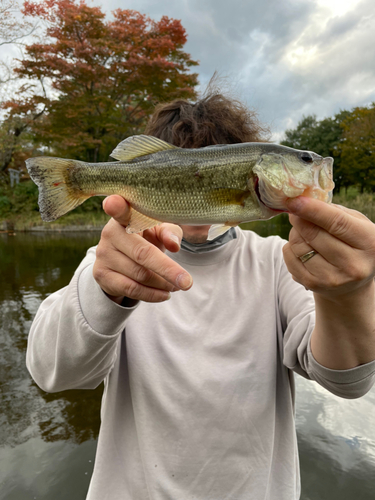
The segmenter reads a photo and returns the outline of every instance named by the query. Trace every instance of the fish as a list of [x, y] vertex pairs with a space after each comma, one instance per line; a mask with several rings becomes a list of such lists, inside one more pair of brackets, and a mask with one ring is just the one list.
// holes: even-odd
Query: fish
[[311, 151], [298, 150], [285, 146], [272, 143], [252, 143], [224, 144], [192, 149], [180, 148], [153, 136], [138, 135], [127, 138], [118, 144], [110, 156], [116, 161], [96, 163], [44, 156], [30, 158], [25, 162], [31, 178], [39, 188], [38, 204], [43, 221], [53, 221], [75, 208], [92, 196], [106, 196], [116, 194], [123, 196], [131, 206], [130, 222], [126, 227], [126, 233], [138, 233], [164, 222], [187, 225], [211, 225], [208, 238], [212, 240], [238, 224], [256, 220], [268, 219], [287, 211], [286, 201], [297, 196], [306, 196], [330, 203], [334, 186], [333, 177], [333, 160], [330, 156], [325, 158]]

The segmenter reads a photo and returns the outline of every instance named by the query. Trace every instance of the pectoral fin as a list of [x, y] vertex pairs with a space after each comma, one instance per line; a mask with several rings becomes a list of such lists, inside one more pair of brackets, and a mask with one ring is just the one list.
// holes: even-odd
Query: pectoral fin
[[208, 195], [211, 203], [219, 204], [220, 206], [231, 205], [244, 205], [247, 197], [252, 195], [249, 190], [244, 190], [232, 188], [215, 188], [210, 191]]
[[162, 222], [144, 215], [132, 208], [131, 213], [130, 221], [126, 228], [126, 232], [130, 234], [137, 233], [141, 232], [147, 229], [149, 229], [157, 225], [161, 224]]
[[220, 224], [215, 224], [210, 227], [207, 238], [208, 242], [220, 236], [225, 233], [232, 227], [234, 227], [232, 225]]

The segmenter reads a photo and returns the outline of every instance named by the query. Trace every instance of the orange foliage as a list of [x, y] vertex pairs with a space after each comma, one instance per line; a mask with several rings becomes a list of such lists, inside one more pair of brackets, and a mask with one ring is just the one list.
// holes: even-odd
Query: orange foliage
[[23, 11], [25, 15], [43, 19], [47, 24], [45, 42], [32, 44], [26, 47], [26, 55], [16, 70], [20, 77], [28, 79], [31, 84], [40, 81], [42, 92], [30, 94], [30, 87], [22, 87], [20, 99], [5, 103], [11, 115], [26, 116], [44, 112], [41, 118], [32, 122], [35, 135], [41, 144], [48, 145], [57, 151], [94, 161], [106, 160], [112, 148], [126, 136], [141, 131], [155, 103], [179, 97], [186, 98], [194, 97], [197, 75], [190, 73], [189, 68], [198, 63], [182, 50], [187, 38], [180, 21], [163, 16], [158, 22], [136, 11], [118, 9], [113, 12], [113, 19], [107, 21], [100, 7], [89, 7], [84, 1], [64, 0], [44, 0], [40, 2], [25, 1]]

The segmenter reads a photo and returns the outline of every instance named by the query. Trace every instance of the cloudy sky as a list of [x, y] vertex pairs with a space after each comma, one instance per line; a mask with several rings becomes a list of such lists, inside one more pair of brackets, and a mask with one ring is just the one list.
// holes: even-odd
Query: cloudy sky
[[[284, 131], [289, 128], [294, 128], [304, 115], [316, 114], [319, 119], [332, 115], [339, 111], [369, 104], [375, 101], [375, 11], [374, 0], [259, 0], [86, 0], [89, 5], [99, 5], [109, 13], [117, 8], [138, 10], [157, 20], [163, 15], [181, 20], [189, 39], [184, 49], [201, 64], [193, 70], [198, 72], [202, 91], [215, 71], [226, 78], [227, 84], [239, 98], [258, 111], [261, 120], [271, 128], [274, 141], [282, 140]], [[16, 50], [7, 47], [8, 54]]]
[[229, 84], [248, 105], [258, 110], [261, 120], [271, 126], [274, 140], [280, 140], [285, 129], [294, 127], [304, 115], [315, 114], [320, 118], [331, 116], [340, 110], [369, 104], [375, 100], [375, 9], [374, 0], [260, 0], [104, 0], [93, 0], [93, 5], [102, 5], [105, 12], [118, 8], [138, 10], [157, 20], [163, 15], [180, 19], [189, 36], [185, 48], [200, 64], [196, 70], [203, 88], [215, 71], [226, 77]]

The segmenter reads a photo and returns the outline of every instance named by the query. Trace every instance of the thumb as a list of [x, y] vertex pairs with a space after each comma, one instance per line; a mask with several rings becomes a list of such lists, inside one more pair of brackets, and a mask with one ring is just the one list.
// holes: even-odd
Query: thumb
[[118, 195], [111, 195], [104, 199], [102, 205], [105, 213], [114, 219], [124, 227], [129, 224], [131, 210], [130, 206], [125, 199]]

